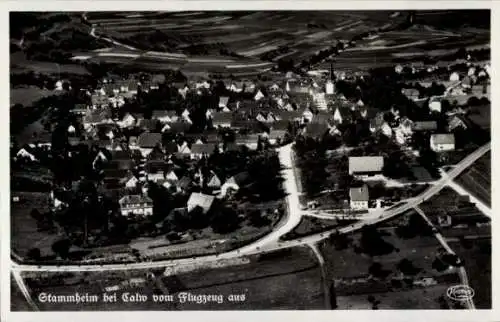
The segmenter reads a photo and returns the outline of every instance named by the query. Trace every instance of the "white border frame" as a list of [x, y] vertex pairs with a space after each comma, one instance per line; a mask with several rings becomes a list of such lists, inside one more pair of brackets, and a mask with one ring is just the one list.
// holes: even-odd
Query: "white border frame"
[[[66, 321], [71, 320], [76, 322], [92, 320], [121, 321], [133, 321], [149, 319], [166, 319], [188, 321], [196, 321], [201, 320], [223, 322], [266, 320], [307, 321], [361, 321], [374, 319], [388, 321], [500, 321], [497, 305], [495, 305], [499, 279], [497, 272], [500, 247], [492, 247], [492, 310], [461, 311], [453, 310], [397, 310], [365, 311], [357, 310], [347, 311], [343, 310], [325, 311], [193, 311], [171, 312], [135, 311], [119, 312], [59, 312], [55, 313], [43, 312], [10, 312], [10, 194], [9, 190], [10, 178], [8, 154], [10, 137], [9, 126], [0, 126], [0, 145], [6, 156], [2, 161], [0, 187], [0, 209], [4, 219], [0, 225], [1, 248], [0, 249], [1, 263], [0, 267], [1, 277], [0, 299], [1, 303], [1, 321]], [[209, 1], [89, 1], [74, 0], [69, 1], [40, 0], [36, 1], [0, 1], [1, 26], [0, 43], [3, 48], [0, 81], [5, 94], [0, 97], [3, 107], [0, 111], [0, 119], [9, 119], [9, 60], [9, 23], [9, 11], [90, 11], [114, 11], [118, 9], [125, 11], [155, 10], [176, 11], [229, 10], [381, 10], [436, 9], [491, 9], [491, 55], [494, 68], [499, 54], [500, 19], [495, 19], [495, 13], [500, 15], [500, 2], [479, 0], [471, 1], [423, 0], [419, 1], [352, 1], [325, 0], [309, 1], [233, 1], [229, 0]], [[497, 181], [492, 180], [492, 207], [497, 210], [499, 193]], [[497, 148], [492, 148], [492, 179], [500, 176], [495, 166]], [[494, 233], [499, 220], [492, 220], [492, 245], [496, 244], [497, 239]], [[493, 67], [491, 88], [496, 88], [499, 75]], [[493, 147], [497, 146], [495, 138], [499, 132], [492, 123], [492, 141]], [[499, 93], [492, 90], [492, 105], [499, 101]], [[496, 107], [492, 107], [492, 122], [497, 116]]]

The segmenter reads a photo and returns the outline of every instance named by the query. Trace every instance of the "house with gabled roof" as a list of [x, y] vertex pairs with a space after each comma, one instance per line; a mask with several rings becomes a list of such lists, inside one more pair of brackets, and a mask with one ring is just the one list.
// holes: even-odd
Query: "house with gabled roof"
[[58, 209], [67, 207], [71, 201], [72, 197], [71, 191], [70, 191], [63, 189], [52, 189], [50, 193], [50, 198], [49, 198], [52, 204], [52, 208], [54, 209]]
[[403, 95], [405, 95], [408, 99], [412, 100], [416, 100], [418, 99], [420, 94], [418, 89], [414, 88], [403, 88], [401, 91]]
[[170, 169], [172, 170], [168, 171], [165, 177], [165, 179], [170, 181], [173, 182], [177, 182], [179, 179], [175, 171], [176, 170]]
[[189, 92], [189, 88], [187, 84], [182, 88], [180, 88], [179, 87], [178, 92], [183, 98], [184, 99], [186, 99], [187, 93]]
[[253, 150], [257, 149], [259, 138], [259, 134], [253, 134], [243, 135], [239, 134], [237, 135], [236, 135], [234, 143], [238, 145], [243, 145], [247, 147], [252, 150]]
[[344, 106], [336, 106], [333, 115], [333, 121], [338, 124], [341, 124], [350, 119], [350, 112], [348, 108]]
[[193, 144], [191, 147], [190, 151], [190, 155], [192, 159], [201, 159], [201, 158], [210, 156], [215, 150], [217, 148], [215, 144], [207, 144], [203, 143], [201, 144]]
[[356, 210], [364, 210], [368, 209], [369, 195], [368, 186], [365, 184], [359, 187], [353, 187], [349, 189], [349, 193], [350, 205], [351, 209]]
[[191, 188], [193, 185], [193, 180], [188, 176], [186, 175], [182, 177], [181, 178], [176, 184], [177, 190], [180, 192], [186, 192], [191, 189]]
[[181, 143], [183, 144], [179, 144], [178, 146], [178, 150], [176, 155], [180, 157], [184, 157], [192, 155], [191, 154], [191, 149], [187, 141], [185, 141]]
[[464, 130], [468, 128], [469, 126], [469, 122], [467, 119], [460, 115], [455, 114], [455, 115], [450, 116], [448, 119], [448, 131], [451, 132], [458, 130]]
[[256, 86], [253, 82], [249, 81], [245, 81], [243, 85], [243, 91], [246, 93], [254, 93], [256, 88]]
[[438, 152], [452, 151], [455, 150], [455, 138], [454, 134], [432, 134], [430, 140], [430, 146], [433, 151]]
[[25, 159], [29, 160], [33, 162], [38, 160], [36, 156], [35, 157], [36, 154], [33, 148], [32, 148], [27, 145], [18, 150], [18, 151], [16, 154], [16, 159]]
[[276, 116], [277, 120], [284, 120], [292, 122], [296, 121], [300, 121], [302, 116], [300, 112], [299, 111], [295, 111], [281, 110], [275, 113], [275, 118]]
[[261, 90], [259, 89], [255, 95], [254, 98], [255, 101], [258, 101], [265, 97]]
[[135, 126], [137, 120], [136, 119], [132, 114], [128, 113], [126, 113], [123, 118], [119, 121], [116, 123], [122, 128], [132, 127]]
[[137, 145], [142, 155], [145, 157], [157, 146], [161, 146], [162, 141], [162, 137], [161, 133], [145, 132], [144, 131], [137, 139]]
[[378, 113], [374, 118], [370, 120], [370, 131], [372, 132], [376, 132], [380, 130], [385, 122], [383, 113]]
[[102, 170], [103, 178], [102, 183], [103, 181], [103, 186], [105, 190], [119, 190], [124, 189], [127, 182], [130, 178], [130, 171], [124, 169], [120, 169], [106, 168]]
[[400, 128], [404, 129], [405, 132], [409, 132], [407, 133], [410, 134], [412, 133], [412, 129], [415, 123], [409, 117], [405, 116], [401, 118], [400, 118], [398, 122]]
[[111, 151], [111, 161], [109, 161], [110, 167], [116, 168], [119, 169], [125, 169], [129, 170], [134, 168], [135, 164], [135, 163], [132, 159], [129, 152], [124, 150], [119, 150], [121, 151]]
[[[30, 147], [32, 144], [32, 146], [40, 148], [48, 147], [50, 148], [52, 144], [52, 133], [48, 132], [43, 132], [45, 133], [39, 133], [30, 144]], [[73, 138], [71, 137], [67, 138], [69, 139]]]
[[243, 84], [240, 82], [232, 82], [229, 88], [230, 91], [237, 93], [239, 93], [243, 91]]
[[159, 121], [158, 121], [154, 119], [142, 119], [137, 123], [137, 127], [145, 131], [152, 132], [156, 131], [159, 125], [160, 125]]
[[393, 134], [393, 131], [389, 124], [386, 122], [384, 122], [381, 127], [380, 130], [381, 133], [386, 136], [390, 138]]
[[92, 165], [94, 169], [96, 169], [96, 165], [99, 164], [107, 163], [112, 157], [113, 156], [108, 154], [111, 154], [105, 150], [99, 150], [94, 159]]
[[163, 149], [165, 153], [165, 154], [169, 156], [174, 154], [177, 153], [178, 149], [178, 148], [177, 144], [173, 141], [169, 141], [164, 144]]
[[176, 111], [172, 110], [153, 110], [152, 113], [152, 117], [150, 117], [154, 120], [157, 120], [162, 123], [170, 123], [175, 122], [177, 121], [179, 117], [177, 115]]
[[145, 164], [143, 172], [141, 172], [144, 178], [149, 181], [157, 182], [165, 180], [165, 174], [168, 168], [168, 163], [164, 160], [148, 160]]
[[241, 172], [231, 177], [222, 185], [221, 190], [221, 194], [222, 196], [226, 196], [231, 193], [237, 191], [241, 188], [246, 186], [250, 184], [251, 180], [250, 176], [248, 172]]
[[138, 178], [132, 174], [128, 174], [130, 175], [124, 180], [125, 182], [125, 188], [129, 189], [133, 189], [137, 188], [137, 186], [139, 182]]
[[211, 195], [207, 195], [202, 193], [197, 192], [193, 192], [190, 196], [187, 202], [187, 206], [188, 212], [193, 211], [196, 207], [200, 207], [202, 210], [203, 214], [206, 214], [210, 209], [215, 199], [215, 197]]
[[314, 114], [313, 110], [309, 107], [305, 107], [301, 112], [302, 117], [305, 122], [309, 122], [313, 119], [314, 115]]
[[432, 113], [433, 112], [441, 113], [442, 109], [441, 105], [441, 101], [437, 99], [431, 99], [429, 102], [429, 109]]
[[413, 131], [417, 132], [428, 131], [433, 131], [437, 130], [437, 122], [435, 121], [415, 121], [412, 127]]
[[216, 128], [227, 128], [231, 126], [232, 117], [232, 113], [224, 112], [217, 112], [212, 114], [212, 125]]
[[312, 139], [318, 140], [322, 138], [325, 134], [329, 132], [329, 127], [327, 123], [326, 122], [322, 122], [320, 123], [309, 123], [304, 127], [302, 131], [302, 135], [305, 137], [314, 138]]
[[113, 123], [113, 122], [110, 118], [110, 114], [108, 110], [106, 109], [102, 109], [104, 110], [92, 110], [90, 111], [83, 117], [82, 122], [84, 126], [84, 130], [90, 127], [98, 124], [107, 123]]
[[166, 132], [175, 133], [184, 133], [190, 129], [191, 126], [192, 125], [186, 122], [182, 121], [180, 122], [166, 123], [163, 127], [161, 131], [162, 133]]
[[138, 137], [136, 136], [130, 136], [129, 139], [128, 145], [130, 150], [137, 150], [139, 149], [138, 142]]
[[211, 171], [209, 176], [208, 176], [206, 181], [207, 183], [207, 187], [213, 189], [218, 189], [221, 187], [222, 183], [220, 179], [215, 173], [216, 172]]
[[228, 107], [229, 97], [225, 96], [221, 96], [220, 98], [219, 96], [219, 102], [218, 107], [221, 109], [227, 108]]
[[259, 111], [256, 117], [256, 120], [262, 123], [272, 123], [276, 121], [276, 119], [273, 113], [271, 112], [263, 111]]
[[280, 90], [280, 86], [278, 84], [274, 83], [268, 88], [272, 91], [276, 91]]
[[166, 160], [166, 155], [160, 146], [155, 146], [152, 151], [151, 151], [147, 157], [147, 160], [151, 160], [164, 161]]
[[119, 200], [120, 211], [123, 216], [135, 215], [139, 215], [146, 216], [152, 215], [153, 211], [153, 203], [152, 199], [144, 195], [126, 195]]
[[183, 118], [188, 117], [189, 117], [191, 113], [190, 112], [186, 107], [183, 112], [182, 111], [181, 115]]

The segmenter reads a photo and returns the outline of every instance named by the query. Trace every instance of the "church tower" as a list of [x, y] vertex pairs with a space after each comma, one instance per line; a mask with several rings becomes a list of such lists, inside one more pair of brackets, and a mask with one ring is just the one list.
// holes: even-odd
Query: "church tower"
[[335, 84], [334, 86], [335, 77], [333, 67], [333, 62], [331, 62], [330, 65], [330, 73], [329, 78], [326, 84], [326, 94], [330, 95], [335, 93]]

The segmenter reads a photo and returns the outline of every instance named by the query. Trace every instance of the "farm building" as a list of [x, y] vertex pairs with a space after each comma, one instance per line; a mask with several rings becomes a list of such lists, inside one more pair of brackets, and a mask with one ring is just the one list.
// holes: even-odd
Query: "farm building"
[[373, 175], [381, 173], [384, 165], [384, 160], [382, 156], [364, 156], [362, 157], [349, 157], [349, 174], [352, 175], [362, 176], [369, 175]]
[[412, 126], [413, 131], [433, 131], [437, 129], [437, 122], [435, 121], [416, 121], [415, 123], [414, 121], [413, 128]]
[[429, 103], [429, 109], [432, 113], [433, 112], [441, 113], [442, 108], [441, 106], [441, 102], [437, 100], [431, 100]]
[[453, 151], [455, 148], [455, 138], [453, 134], [432, 134], [430, 140], [430, 146], [433, 151], [438, 152], [449, 151]]
[[409, 99], [414, 100], [418, 99], [420, 94], [418, 90], [414, 88], [404, 88], [406, 89], [402, 89], [402, 94], [406, 96]]

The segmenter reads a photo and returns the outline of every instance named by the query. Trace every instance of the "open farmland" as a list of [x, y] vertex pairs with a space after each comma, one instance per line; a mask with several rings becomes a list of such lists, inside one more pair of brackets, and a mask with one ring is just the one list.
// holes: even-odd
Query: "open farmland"
[[[370, 309], [374, 307], [381, 309], [439, 309], [441, 305], [439, 298], [445, 296], [447, 288], [459, 282], [459, 278], [454, 269], [437, 270], [433, 263], [442, 253], [442, 247], [436, 238], [431, 234], [418, 233], [414, 235], [405, 234], [400, 227], [404, 227], [402, 221], [409, 220], [411, 212], [395, 220], [391, 220], [369, 230], [346, 235], [334, 235], [328, 240], [322, 243], [321, 250], [325, 260], [326, 272], [328, 282], [331, 286], [331, 295], [336, 299], [335, 303], [338, 309]], [[434, 281], [426, 286], [417, 284], [426, 279]]]
[[474, 226], [478, 223], [489, 223], [490, 219], [481, 212], [474, 204], [470, 203], [470, 200], [468, 196], [462, 196], [450, 188], [445, 188], [437, 194], [427, 201], [421, 204], [420, 208], [424, 211], [431, 221], [437, 224], [439, 216], [450, 216], [452, 221], [451, 227], [465, 225]]
[[18, 104], [20, 104], [25, 107], [29, 107], [35, 102], [45, 97], [62, 94], [65, 92], [61, 91], [56, 91], [45, 89], [41, 89], [35, 86], [31, 86], [27, 87], [13, 88], [10, 91], [10, 105], [12, 106]]
[[29, 215], [34, 208], [41, 212], [47, 211], [50, 207], [47, 203], [49, 197], [48, 193], [14, 193], [22, 199], [21, 204], [12, 204], [11, 209], [11, 233], [12, 231], [11, 247], [13, 252], [23, 257], [31, 248], [35, 247], [39, 248], [42, 256], [48, 256], [53, 255], [51, 247], [53, 242], [60, 238], [57, 233], [49, 233], [46, 231], [39, 231], [36, 220]]
[[[249, 257], [247, 261], [237, 261], [226, 267], [203, 269], [171, 275], [162, 275], [163, 270], [138, 270], [118, 272], [105, 272], [69, 274], [38, 273], [24, 276], [33, 298], [41, 310], [141, 310], [190, 310], [299, 309], [324, 309], [324, 297], [321, 285], [319, 268], [309, 248], [294, 248], [286, 250]], [[36, 300], [40, 292], [50, 292], [54, 294], [72, 294], [77, 293], [93, 295], [100, 295], [107, 290], [111, 294], [116, 292], [118, 300], [113, 303], [104, 303], [100, 300], [94, 303], [69, 303], [63, 306], [52, 303], [41, 303]], [[220, 294], [223, 298], [222, 302], [195, 303], [191, 302], [180, 303], [178, 295], [186, 291], [194, 295], [203, 294]], [[149, 297], [147, 301], [135, 303], [125, 303], [120, 299], [125, 292], [133, 294], [138, 292]], [[173, 295], [173, 300], [169, 302], [154, 302], [153, 294]], [[229, 295], [239, 296], [240, 300], [230, 301]]]
[[492, 267], [491, 258], [491, 238], [482, 238], [473, 240], [468, 243], [458, 242], [449, 242], [450, 247], [455, 250], [463, 261], [468, 275], [470, 285], [475, 291], [474, 301], [477, 309], [491, 309], [492, 305], [491, 271]]
[[[103, 37], [110, 37], [120, 43], [137, 49], [137, 54], [150, 50], [161, 52], [183, 53], [189, 56], [198, 54], [219, 56], [219, 61], [213, 66], [190, 60], [165, 65], [159, 57], [152, 58], [147, 64], [141, 61], [143, 57], [119, 56], [113, 53], [97, 57], [91, 54], [93, 61], [135, 65], [141, 68], [176, 69], [221, 74], [250, 75], [263, 71], [253, 66], [259, 59], [277, 62], [276, 57], [293, 61], [296, 65], [303, 61], [307, 61], [319, 52], [335, 45], [340, 41], [346, 42], [361, 35], [376, 32], [369, 36], [358, 39], [355, 46], [347, 49], [336, 58], [336, 68], [340, 70], [355, 71], [363, 71], [373, 68], [393, 65], [402, 57], [417, 62], [422, 61], [424, 53], [433, 50], [440, 55], [454, 51], [461, 47], [483, 46], [489, 42], [489, 34], [482, 28], [457, 28], [443, 30], [433, 25], [435, 17], [442, 17], [439, 13], [433, 16], [425, 14], [417, 15], [414, 25], [404, 30], [393, 29], [406, 19], [407, 13], [403, 12], [396, 15], [388, 11], [366, 11], [346, 12], [342, 11], [322, 12], [308, 12], [307, 16], [301, 12], [281, 11], [277, 12], [204, 12], [136, 13], [129, 15], [119, 15], [112, 13], [88, 13], [85, 20]], [[242, 65], [249, 66], [244, 70], [227, 70], [226, 58], [232, 58]], [[323, 61], [314, 67], [325, 68], [328, 63]], [[442, 16], [446, 18], [448, 13], [443, 11]]]
[[[206, 54], [219, 55], [222, 48], [229, 53], [234, 53], [243, 57], [235, 58], [243, 65], [251, 66], [262, 56], [280, 49], [280, 56], [299, 62], [310, 57], [319, 51], [334, 45], [341, 39], [346, 40], [359, 33], [378, 28], [387, 23], [388, 12], [360, 12], [353, 13], [337, 11], [335, 12], [310, 12], [307, 16], [297, 12], [226, 12], [222, 14], [215, 12], [136, 14], [126, 17], [113, 14], [91, 13], [87, 15], [88, 22], [96, 28], [96, 33], [108, 36], [141, 50], [150, 50], [188, 53], [192, 47], [202, 51]], [[193, 68], [202, 69], [212, 67], [189, 61], [183, 66], [189, 70]], [[98, 57], [99, 61], [111, 61], [115, 63], [126, 63], [122, 61], [116, 61], [116, 56]], [[251, 70], [238, 71], [217, 70], [218, 73], [251, 73]], [[222, 55], [217, 67], [224, 67]], [[132, 63], [141, 64], [138, 60]]]
[[489, 152], [479, 159], [470, 167], [462, 174], [458, 177], [455, 181], [465, 189], [477, 198], [491, 207], [491, 152]]

